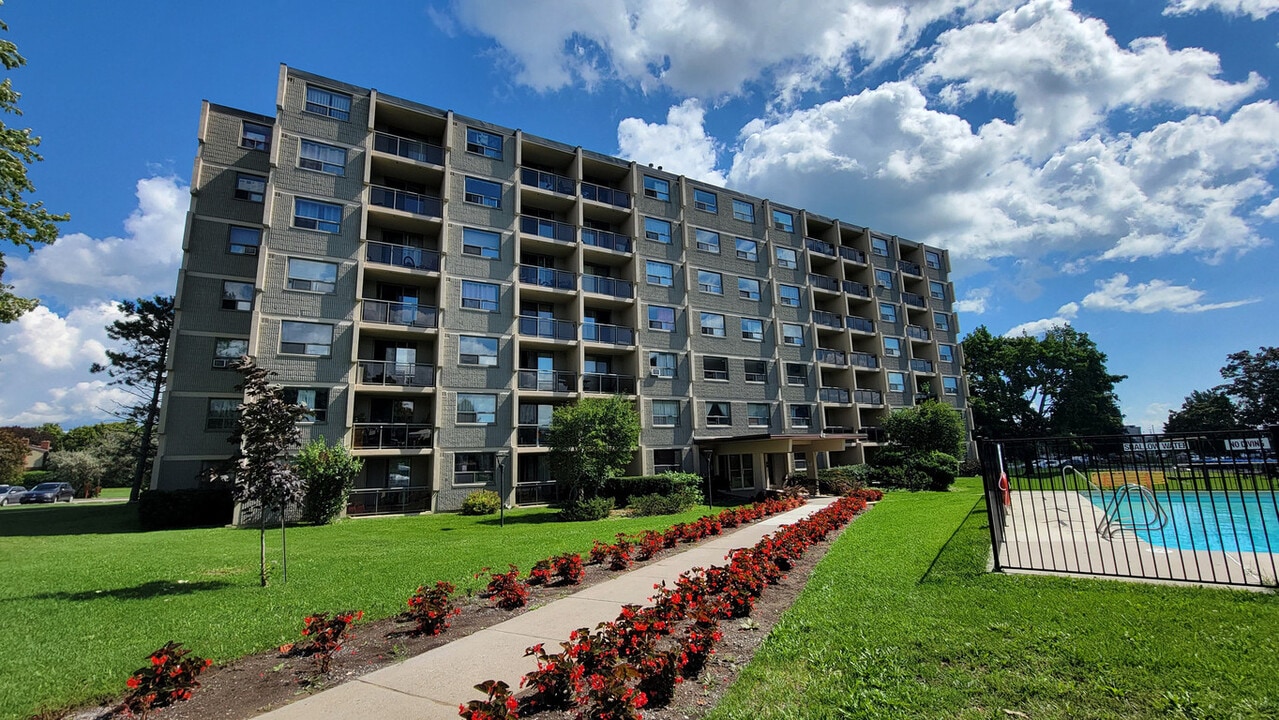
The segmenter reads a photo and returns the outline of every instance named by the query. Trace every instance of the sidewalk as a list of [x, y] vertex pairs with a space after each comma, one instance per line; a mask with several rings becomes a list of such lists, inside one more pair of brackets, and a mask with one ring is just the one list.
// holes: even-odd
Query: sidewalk
[[784, 524], [792, 524], [836, 501], [834, 497], [813, 498], [804, 506], [716, 536], [688, 550], [667, 553], [657, 561], [412, 658], [259, 716], [263, 720], [307, 720], [311, 719], [358, 720], [374, 717], [384, 720], [456, 720], [459, 705], [482, 695], [473, 686], [489, 679], [502, 680], [516, 690], [522, 675], [536, 668], [535, 658], [523, 656], [526, 648], [543, 642], [551, 652], [576, 629], [615, 619], [624, 604], [647, 605], [657, 583], [673, 584], [680, 574], [693, 568], [724, 564], [726, 554], [732, 549], [749, 547]]

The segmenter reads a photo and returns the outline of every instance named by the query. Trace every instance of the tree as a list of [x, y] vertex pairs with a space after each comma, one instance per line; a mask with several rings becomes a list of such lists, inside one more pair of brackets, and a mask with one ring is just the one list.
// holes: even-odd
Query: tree
[[965, 366], [977, 435], [990, 438], [1029, 437], [1044, 435], [1081, 435], [1114, 434], [1122, 432], [1122, 417], [1113, 386], [1127, 376], [1109, 374], [1106, 368], [1106, 357], [1087, 335], [1067, 325], [1050, 328], [1042, 339], [1030, 336], [996, 337], [981, 325], [963, 341]]
[[49, 467], [53, 481], [70, 483], [78, 497], [95, 497], [100, 494], [106, 467], [102, 459], [91, 451], [78, 450], [51, 452], [49, 459]]
[[1255, 427], [1279, 424], [1279, 347], [1263, 347], [1255, 354], [1245, 350], [1227, 355], [1229, 362], [1220, 371], [1222, 377], [1230, 382], [1216, 388], [1235, 400], [1238, 408], [1238, 418], [1245, 425]]
[[303, 497], [303, 520], [317, 524], [328, 524], [339, 516], [346, 504], [350, 490], [363, 465], [361, 460], [350, 455], [342, 444], [328, 445], [323, 438], [318, 438], [305, 445], [293, 460], [293, 466], [305, 483], [305, 493]]
[[896, 409], [884, 423], [884, 428], [891, 441], [917, 453], [941, 452], [959, 459], [965, 455], [965, 428], [963, 419], [959, 412], [948, 404], [932, 400], [913, 407]]
[[[0, 120], [0, 207], [4, 207], [0, 219], [0, 237], [20, 247], [31, 249], [37, 243], [52, 243], [57, 237], [57, 223], [69, 220], [69, 214], [55, 215], [48, 212], [41, 202], [28, 201], [24, 196], [36, 190], [28, 177], [28, 166], [43, 159], [35, 150], [40, 144], [40, 138], [31, 134], [31, 130], [10, 127]], [[38, 299], [24, 298], [13, 294], [11, 285], [3, 283], [2, 279], [6, 264], [0, 254], [0, 322], [10, 323], [39, 304]], [[21, 95], [12, 88], [11, 79], [6, 77], [0, 84], [0, 111], [17, 116], [22, 114], [17, 104]], [[25, 65], [25, 60], [11, 41], [0, 39], [0, 60], [9, 72]], [[7, 32], [8, 26], [0, 21], [0, 29]]]
[[1191, 395], [1186, 397], [1180, 410], [1170, 411], [1168, 419], [1164, 425], [1164, 432], [1172, 433], [1181, 432], [1197, 432], [1231, 430], [1237, 430], [1243, 427], [1238, 418], [1238, 410], [1232, 400], [1220, 389], [1204, 391], [1192, 391]]
[[620, 474], [631, 462], [637, 449], [640, 427], [639, 417], [630, 401], [617, 395], [603, 398], [586, 398], [574, 404], [557, 407], [554, 411], [548, 433], [551, 469], [564, 490], [560, 497], [570, 504], [598, 496], [607, 478]]
[[129, 502], [137, 502], [143, 480], [154, 457], [153, 433], [159, 414], [161, 395], [166, 379], [167, 352], [174, 320], [174, 296], [157, 296], [150, 299], [125, 300], [117, 303], [117, 308], [125, 317], [106, 327], [110, 339], [125, 343], [123, 350], [106, 350], [110, 365], [106, 366], [96, 363], [89, 369], [94, 373], [105, 372], [113, 378], [110, 384], [124, 387], [135, 399], [134, 404], [122, 407], [122, 416], [138, 424], [141, 429]]
[[29, 444], [26, 440], [6, 430], [0, 429], [0, 484], [11, 484], [20, 479], [26, 467], [26, 460]]

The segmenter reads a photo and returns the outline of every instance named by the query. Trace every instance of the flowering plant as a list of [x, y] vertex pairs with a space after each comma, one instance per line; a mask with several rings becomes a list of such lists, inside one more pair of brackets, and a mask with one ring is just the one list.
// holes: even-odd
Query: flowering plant
[[135, 671], [126, 683], [129, 690], [120, 708], [128, 715], [143, 718], [153, 709], [190, 699], [193, 689], [200, 687], [198, 676], [212, 664], [211, 660], [192, 655], [182, 644], [171, 641], [148, 656], [149, 664]]
[[414, 633], [436, 636], [450, 627], [450, 618], [459, 614], [462, 611], [454, 606], [450, 597], [455, 591], [455, 585], [444, 581], [438, 581], [432, 589], [421, 585], [407, 601], [408, 609], [404, 614], [406, 618], [417, 623]]
[[576, 585], [582, 581], [584, 574], [583, 562], [581, 556], [575, 553], [568, 553], [555, 557], [552, 561], [555, 575], [564, 583]]
[[309, 639], [299, 647], [286, 646], [281, 650], [295, 652], [312, 657], [317, 662], [319, 673], [327, 673], [334, 656], [351, 636], [348, 632], [350, 625], [363, 618], [363, 610], [338, 612], [331, 615], [327, 613], [315, 613], [304, 618], [304, 628], [300, 634]]
[[487, 694], [487, 698], [483, 700], [472, 700], [467, 703], [459, 705], [459, 716], [468, 720], [518, 720], [519, 701], [510, 693], [509, 686], [502, 681], [488, 680], [473, 687]]
[[[519, 571], [517, 565], [511, 564], [508, 573], [492, 573], [490, 581], [483, 596], [490, 598], [497, 607], [510, 610], [522, 607], [527, 604], [529, 593], [528, 586], [519, 579]], [[488, 572], [489, 568], [485, 567], [474, 577], [479, 577]]]

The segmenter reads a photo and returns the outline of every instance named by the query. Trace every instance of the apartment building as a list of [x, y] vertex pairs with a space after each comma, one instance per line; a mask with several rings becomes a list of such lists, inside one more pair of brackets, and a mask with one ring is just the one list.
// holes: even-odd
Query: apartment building
[[630, 470], [637, 474], [676, 469], [709, 474], [724, 488], [746, 492], [780, 484], [789, 472], [862, 461], [883, 437], [878, 428], [889, 411], [934, 396], [968, 413], [947, 251], [623, 160], [282, 66], [274, 118], [204, 103], [177, 297], [175, 331], [152, 487], [192, 487], [203, 469], [229, 455], [239, 376], [230, 366], [245, 353], [275, 372], [289, 399], [310, 408], [302, 434], [344, 444], [365, 463], [348, 511], [353, 514], [454, 509], [475, 489], [497, 489], [516, 504], [545, 503], [556, 496], [544, 439], [554, 407], [604, 393], [632, 397], [642, 420], [641, 448]]

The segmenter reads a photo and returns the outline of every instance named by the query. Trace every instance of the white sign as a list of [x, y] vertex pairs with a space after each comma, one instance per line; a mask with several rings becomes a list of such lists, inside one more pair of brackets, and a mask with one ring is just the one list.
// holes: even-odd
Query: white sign
[[1123, 443], [1124, 452], [1149, 451], [1187, 450], [1190, 448], [1185, 440], [1173, 440], [1171, 441], [1152, 441], [1137, 443]]
[[1235, 439], [1228, 440], [1228, 445], [1229, 449], [1237, 451], [1248, 450], [1267, 450], [1271, 449], [1271, 444], [1268, 438], [1263, 437], [1259, 438]]

